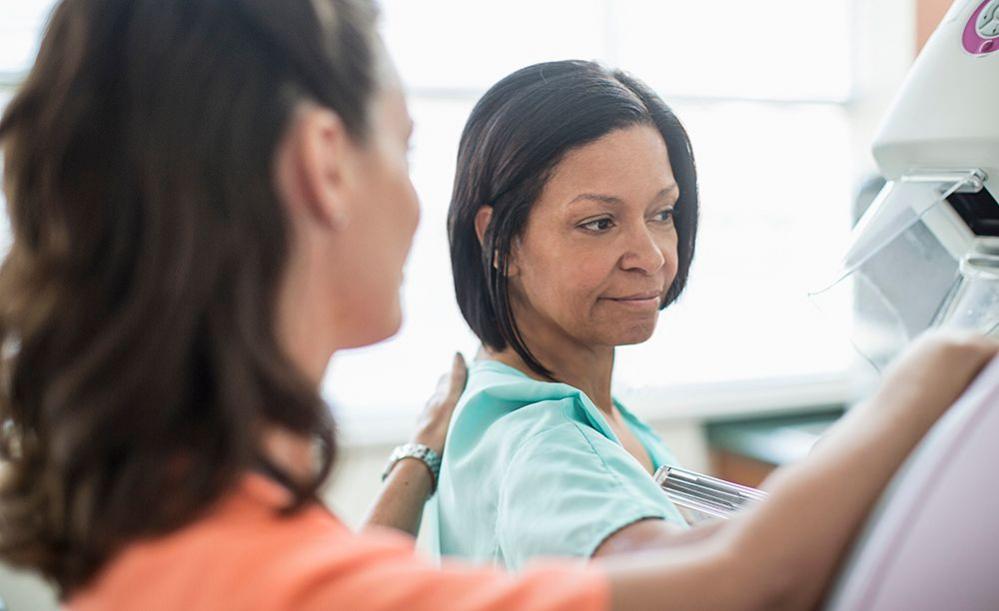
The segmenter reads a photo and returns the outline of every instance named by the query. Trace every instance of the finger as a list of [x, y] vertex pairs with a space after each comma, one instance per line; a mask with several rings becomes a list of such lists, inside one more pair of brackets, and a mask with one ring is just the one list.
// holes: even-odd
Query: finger
[[446, 401], [455, 401], [461, 394], [467, 381], [467, 367], [463, 357], [460, 352], [456, 352], [452, 361], [451, 371], [440, 376], [435, 390], [427, 404], [435, 404], [442, 403]]
[[453, 359], [449, 382], [449, 394], [454, 397], [459, 396], [464, 389], [467, 382], [467, 366], [463, 356], [460, 352], [456, 352]]
[[454, 375], [451, 373], [445, 373], [440, 376], [438, 380], [436, 388], [435, 393], [441, 395], [445, 394], [449, 391], [451, 384], [451, 377]]

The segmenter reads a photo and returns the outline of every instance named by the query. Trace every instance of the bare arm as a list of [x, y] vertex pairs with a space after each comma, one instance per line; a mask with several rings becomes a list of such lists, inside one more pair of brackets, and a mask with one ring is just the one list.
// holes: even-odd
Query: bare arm
[[[804, 609], [816, 606], [851, 539], [889, 479], [930, 427], [996, 353], [996, 342], [980, 339], [959, 340], [937, 337], [924, 340], [895, 366], [879, 392], [872, 399], [850, 411], [806, 460], [779, 470], [764, 484], [771, 494], [767, 502], [726, 523], [711, 536], [680, 546], [665, 533], [652, 538], [673, 548], [667, 553], [650, 552], [603, 561], [611, 577], [614, 608], [629, 609], [677, 608], [732, 609]], [[624, 536], [629, 529], [649, 528], [638, 522], [614, 536]], [[610, 537], [605, 545], [620, 545]]]
[[604, 558], [621, 554], [629, 554], [646, 550], [673, 548], [701, 541], [715, 535], [729, 523], [722, 521], [714, 521], [688, 529], [683, 529], [669, 522], [659, 519], [646, 519], [631, 524], [614, 533], [602, 542], [593, 554], [593, 558]]
[[[431, 494], [434, 483], [430, 471], [423, 463], [415, 459], [403, 459], [397, 463], [386, 479], [365, 520], [363, 527], [379, 526], [393, 528], [416, 536], [421, 521], [424, 504]], [[426, 445], [441, 455], [452, 413], [463, 390], [467, 377], [467, 370], [463, 357], [456, 353], [450, 372], [441, 378], [436, 391], [422, 412], [412, 442]]]

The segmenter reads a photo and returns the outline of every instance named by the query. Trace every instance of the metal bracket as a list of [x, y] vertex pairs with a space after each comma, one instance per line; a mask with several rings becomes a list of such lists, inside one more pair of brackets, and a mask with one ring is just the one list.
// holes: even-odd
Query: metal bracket
[[964, 170], [925, 170], [908, 173], [899, 178], [900, 182], [923, 183], [938, 183], [946, 185], [952, 185], [960, 183], [955, 189], [949, 190], [950, 193], [976, 193], [981, 191], [987, 178], [987, 174], [982, 170], [977, 168]]

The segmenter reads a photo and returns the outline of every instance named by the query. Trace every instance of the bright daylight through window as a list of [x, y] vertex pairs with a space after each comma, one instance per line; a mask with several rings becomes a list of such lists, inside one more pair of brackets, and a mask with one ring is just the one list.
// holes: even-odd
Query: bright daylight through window
[[[650, 388], [667, 395], [671, 389], [723, 382], [840, 376], [850, 360], [849, 346], [824, 332], [805, 294], [823, 281], [814, 274], [834, 262], [849, 230], [854, 161], [850, 135], [854, 25], [850, 1], [778, 0], [766, 3], [629, 0], [389, 0], [382, 2], [385, 38], [409, 91], [416, 132], [411, 160], [414, 180], [423, 204], [422, 220], [406, 272], [403, 330], [393, 339], [377, 346], [336, 356], [324, 386], [348, 437], [372, 422], [414, 414], [457, 348], [472, 358], [477, 345], [453, 302], [445, 223], [460, 129], [477, 98], [494, 82], [518, 67], [546, 60], [570, 58], [594, 59], [625, 69], [652, 85], [676, 111], [691, 135], [700, 174], [702, 216], [697, 249], [687, 294], [663, 314], [656, 335], [643, 345], [619, 349], [617, 372], [619, 389]], [[0, 105], [28, 68], [50, 1], [8, 0], [0, 30]], [[819, 12], [823, 17], [822, 28], [789, 27]], [[434, 27], [442, 21], [469, 24], [460, 28]]]

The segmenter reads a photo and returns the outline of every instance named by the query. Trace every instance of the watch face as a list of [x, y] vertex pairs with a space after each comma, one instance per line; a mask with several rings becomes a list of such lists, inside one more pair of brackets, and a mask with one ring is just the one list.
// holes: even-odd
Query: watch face
[[999, 0], [983, 0], [971, 15], [963, 30], [962, 43], [965, 50], [974, 55], [986, 55], [999, 50]]

